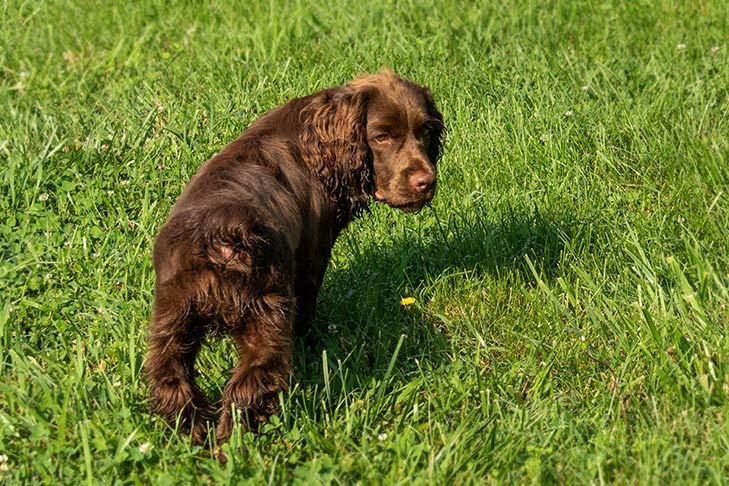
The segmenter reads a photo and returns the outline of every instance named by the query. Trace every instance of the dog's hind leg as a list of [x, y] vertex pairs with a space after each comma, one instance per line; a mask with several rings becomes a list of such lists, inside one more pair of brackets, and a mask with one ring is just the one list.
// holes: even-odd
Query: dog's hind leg
[[178, 419], [182, 430], [191, 434], [193, 443], [203, 443], [206, 435], [206, 411], [208, 403], [206, 398], [195, 382], [195, 374], [194, 363], [204, 335], [189, 302], [185, 301], [185, 296], [179, 292], [180, 287], [172, 282], [157, 286], [152, 322], [149, 328], [149, 351], [145, 366], [145, 374], [151, 389], [155, 410], [174, 426]]
[[222, 403], [222, 412], [218, 424], [216, 434], [219, 441], [224, 442], [230, 435], [233, 425], [233, 413], [240, 413], [243, 425], [247, 428], [254, 428], [258, 423], [267, 421], [268, 417], [278, 412], [278, 391], [286, 391], [291, 370], [291, 358], [293, 335], [293, 322], [294, 306], [291, 291], [287, 289], [282, 292], [273, 292], [260, 297], [253, 305], [253, 310], [243, 325], [231, 332], [239, 350], [239, 360], [224, 391]]

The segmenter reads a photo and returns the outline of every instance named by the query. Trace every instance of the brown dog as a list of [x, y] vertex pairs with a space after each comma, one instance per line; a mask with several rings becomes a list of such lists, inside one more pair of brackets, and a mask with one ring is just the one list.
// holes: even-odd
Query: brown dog
[[248, 427], [277, 412], [278, 391], [288, 389], [293, 333], [304, 334], [311, 319], [332, 246], [342, 229], [368, 205], [371, 197], [408, 212], [417, 211], [433, 198], [436, 185], [436, 163], [441, 150], [443, 123], [429, 90], [385, 71], [293, 101], [272, 110], [253, 123], [241, 136], [204, 164], [183, 191], [156, 240], [153, 257], [156, 274], [156, 291], [153, 315], [149, 330], [149, 352], [145, 368], [156, 410], [173, 425], [177, 418], [196, 443], [204, 442], [207, 400], [195, 383], [194, 362], [203, 338], [211, 331], [230, 332], [239, 350], [239, 360], [224, 391], [216, 436], [222, 442], [230, 435], [234, 410], [242, 414]]

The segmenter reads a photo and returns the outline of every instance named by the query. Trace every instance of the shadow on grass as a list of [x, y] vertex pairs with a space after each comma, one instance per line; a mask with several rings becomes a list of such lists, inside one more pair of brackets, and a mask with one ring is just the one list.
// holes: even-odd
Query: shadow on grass
[[[513, 273], [519, 273], [521, 282], [535, 281], [527, 262], [527, 256], [544, 280], [555, 278], [560, 272], [558, 265], [565, 243], [571, 240], [570, 224], [558, 215], [541, 213], [537, 210], [513, 210], [509, 208], [501, 213], [497, 220], [489, 220], [471, 212], [465, 215], [455, 212], [446, 219], [428, 210], [417, 216], [430, 219], [429, 231], [420, 230], [393, 236], [383, 245], [371, 241], [353, 242], [351, 236], [344, 235], [354, 255], [346, 268], [330, 268], [319, 298], [318, 310], [313, 326], [321, 345], [317, 350], [300, 345], [295, 360], [298, 380], [303, 384], [316, 384], [322, 382], [322, 351], [326, 350], [330, 370], [340, 362], [357, 375], [354, 380], [365, 381], [382, 378], [401, 337], [405, 335], [396, 363], [396, 370], [405, 374], [416, 370], [418, 362], [429, 361], [434, 367], [447, 361], [451, 347], [446, 336], [442, 334], [439, 318], [422, 310], [433, 282], [452, 275], [465, 274], [475, 277], [489, 275], [498, 278], [513, 278]], [[421, 303], [406, 308], [400, 305], [400, 298], [418, 295]]]
[[[347, 397], [362, 397], [379, 382], [389, 389], [388, 378], [406, 381], [420, 373], [421, 367], [433, 369], [450, 362], [460, 351], [442, 331], [443, 327], [440, 317], [427, 310], [433, 292], [459, 292], [460, 274], [476, 281], [487, 275], [497, 280], [512, 279], [518, 285], [534, 281], [533, 273], [526, 261], [527, 256], [543, 279], [554, 279], [560, 274], [559, 262], [566, 244], [589, 244], [589, 240], [571, 231], [577, 227], [558, 215], [542, 213], [536, 210], [502, 211], [497, 219], [489, 219], [474, 211], [464, 215], [455, 211], [445, 219], [433, 211], [426, 210], [415, 218], [422, 218], [423, 228], [414, 230], [394, 224], [400, 233], [383, 238], [368, 234], [358, 240], [356, 232], [344, 234], [339, 244], [349, 245], [351, 256], [346, 259], [346, 267], [330, 267], [320, 295], [312, 330], [320, 345], [313, 349], [297, 339], [294, 355], [292, 384], [307, 392], [288, 395], [298, 408], [310, 411], [312, 417], [320, 417], [322, 396]], [[212, 401], [219, 401], [237, 354], [230, 339], [207, 341], [197, 363], [201, 373], [198, 382]], [[406, 307], [401, 305], [401, 297], [416, 296], [418, 303]]]

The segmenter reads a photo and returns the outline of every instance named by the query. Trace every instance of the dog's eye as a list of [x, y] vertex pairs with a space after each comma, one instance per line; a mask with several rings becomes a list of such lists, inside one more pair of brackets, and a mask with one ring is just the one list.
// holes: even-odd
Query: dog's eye
[[375, 141], [380, 142], [385, 142], [391, 139], [391, 136], [388, 134], [382, 133], [384, 134], [379, 134], [373, 137]]
[[429, 145], [431, 136], [431, 131], [428, 127], [424, 128], [421, 136], [423, 141], [425, 145]]

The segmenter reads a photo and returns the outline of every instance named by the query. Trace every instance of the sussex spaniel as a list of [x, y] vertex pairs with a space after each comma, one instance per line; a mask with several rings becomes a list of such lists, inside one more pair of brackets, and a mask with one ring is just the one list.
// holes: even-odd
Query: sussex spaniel
[[156, 411], [173, 424], [178, 421], [197, 443], [204, 442], [208, 402], [195, 382], [194, 362], [204, 337], [215, 330], [231, 334], [240, 356], [224, 391], [216, 435], [221, 442], [230, 435], [234, 412], [241, 413], [248, 427], [277, 412], [277, 392], [287, 389], [294, 332], [304, 335], [315, 308], [317, 296], [334, 241], [349, 222], [367, 207], [371, 198], [407, 212], [416, 212], [433, 198], [436, 186], [436, 162], [441, 151], [442, 119], [429, 90], [385, 71], [376, 75], [367, 75], [346, 84], [289, 102], [264, 114], [227, 147], [203, 164], [176, 202], [156, 241], [153, 256], [156, 278], [155, 303], [149, 331], [149, 354], [144, 366]]

